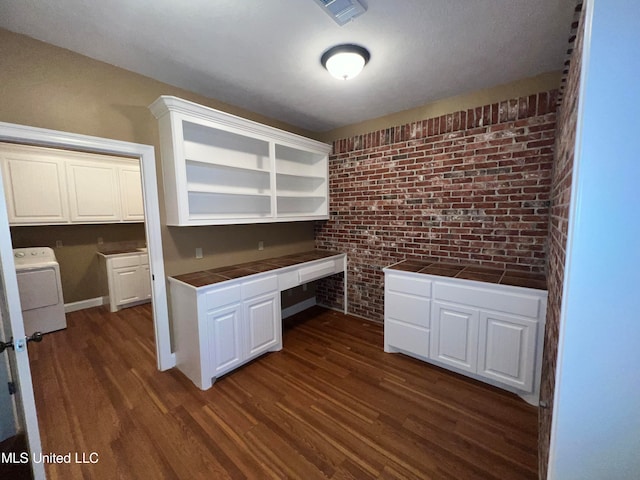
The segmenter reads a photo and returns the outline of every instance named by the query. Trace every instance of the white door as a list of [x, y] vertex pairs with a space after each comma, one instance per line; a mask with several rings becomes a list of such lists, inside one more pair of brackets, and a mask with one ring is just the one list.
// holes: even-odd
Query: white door
[[485, 376], [528, 392], [533, 391], [535, 364], [535, 353], [537, 322], [532, 320], [504, 314], [482, 312], [480, 316], [479, 358], [478, 373]]
[[477, 366], [478, 330], [479, 311], [471, 308], [435, 301], [433, 303], [431, 350], [431, 358], [468, 372], [476, 372]]
[[91, 162], [79, 160], [72, 160], [67, 163], [67, 181], [69, 192], [69, 200], [71, 220], [75, 222], [104, 222], [119, 221], [121, 217], [119, 206], [120, 202], [116, 168], [105, 163]]
[[216, 377], [230, 370], [244, 360], [244, 356], [242, 350], [240, 325], [242, 314], [241, 305], [238, 303], [207, 313], [207, 320], [209, 335], [209, 348], [211, 368], [211, 376]]
[[[0, 320], [1, 324], [0, 333], [0, 339], [3, 343], [14, 339], [14, 343], [19, 345], [15, 349], [7, 348], [1, 355], [5, 358], [0, 364], [0, 368], [4, 368], [8, 359], [11, 379], [15, 386], [15, 394], [7, 402], [5, 385], [0, 385], [0, 395], [5, 396], [4, 404], [12, 404], [16, 431], [25, 434], [29, 451], [38, 454], [42, 452], [28, 354], [25, 344], [25, 334], [13, 255], [4, 193], [0, 182]], [[36, 463], [31, 462], [34, 478], [38, 480], [45, 478], [44, 466], [42, 462]], [[2, 471], [3, 463], [0, 462], [0, 478], [6, 478]]]
[[127, 221], [144, 221], [144, 209], [140, 167], [136, 165], [135, 166], [119, 167], [119, 174], [122, 212], [122, 220]]
[[44, 149], [36, 147], [30, 147], [1, 144], [0, 157], [2, 161], [3, 176], [7, 202], [9, 219], [12, 224], [46, 223], [51, 224], [68, 222], [69, 216], [67, 211], [66, 190], [66, 183], [64, 175], [64, 164], [60, 159], [46, 154]]
[[278, 291], [254, 298], [244, 302], [244, 316], [248, 331], [245, 335], [248, 341], [247, 358], [251, 358], [276, 347], [280, 340], [280, 334], [281, 330], [278, 325], [280, 320], [280, 304], [279, 302], [280, 296]]

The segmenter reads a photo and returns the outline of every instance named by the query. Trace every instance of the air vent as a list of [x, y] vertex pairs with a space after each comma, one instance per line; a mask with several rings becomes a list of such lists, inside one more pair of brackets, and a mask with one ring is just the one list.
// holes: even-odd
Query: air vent
[[357, 0], [315, 0], [322, 8], [337, 24], [341, 26], [358, 16], [362, 14], [366, 11], [363, 5]]

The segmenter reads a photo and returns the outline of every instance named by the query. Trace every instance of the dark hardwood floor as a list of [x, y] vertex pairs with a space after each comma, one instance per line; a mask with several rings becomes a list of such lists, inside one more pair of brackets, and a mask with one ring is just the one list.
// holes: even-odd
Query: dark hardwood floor
[[316, 307], [286, 321], [283, 351], [264, 356], [217, 381], [209, 391], [200, 391], [178, 371], [157, 372], [150, 304], [112, 314], [104, 306], [68, 314], [68, 329], [47, 335], [42, 343], [29, 345], [32, 370], [44, 452], [77, 454], [89, 461], [91, 452], [97, 453], [98, 463], [48, 464], [47, 472], [49, 479], [326, 479], [537, 479], [537, 410], [515, 396], [402, 355], [384, 353], [382, 326]]

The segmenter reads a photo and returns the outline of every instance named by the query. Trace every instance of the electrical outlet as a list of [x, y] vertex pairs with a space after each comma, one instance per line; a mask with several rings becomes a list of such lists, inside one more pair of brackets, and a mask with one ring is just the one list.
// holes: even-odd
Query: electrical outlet
[[97, 239], [97, 243], [98, 245], [102, 245], [103, 243], [103, 237], [98, 237]]
[[260, 251], [264, 250], [264, 241], [259, 241], [258, 244], [258, 250]]
[[307, 284], [306, 283], [302, 285], [302, 288], [304, 292], [306, 292], [308, 287], [307, 288]]
[[199, 259], [203, 258], [203, 250], [201, 247], [197, 247], [195, 250], [195, 258]]
[[56, 240], [55, 244], [56, 248], [60, 248], [63, 247], [63, 243], [62, 240]]

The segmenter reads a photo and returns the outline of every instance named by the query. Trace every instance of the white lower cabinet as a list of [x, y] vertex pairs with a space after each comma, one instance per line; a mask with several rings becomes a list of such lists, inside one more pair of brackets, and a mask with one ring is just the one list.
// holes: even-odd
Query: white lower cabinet
[[385, 351], [404, 353], [517, 393], [530, 403], [538, 403], [547, 291], [510, 286], [385, 269], [385, 308], [384, 341]]
[[170, 287], [176, 344], [176, 361], [178, 368], [200, 388], [204, 390], [210, 388], [216, 378], [267, 352], [282, 350], [280, 299], [277, 275], [268, 275], [257, 279], [229, 281], [197, 289], [176, 281], [170, 281]]
[[449, 304], [434, 300], [432, 313], [433, 323], [431, 341], [431, 358], [465, 371], [476, 372], [477, 368], [479, 310], [457, 305]]
[[151, 286], [149, 262], [147, 253], [134, 253], [124, 255], [102, 255], [105, 259], [109, 296], [110, 311], [115, 312], [124, 307], [151, 300]]

